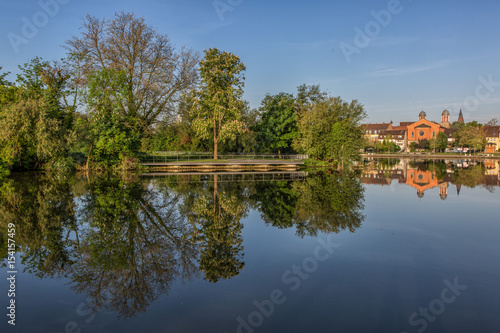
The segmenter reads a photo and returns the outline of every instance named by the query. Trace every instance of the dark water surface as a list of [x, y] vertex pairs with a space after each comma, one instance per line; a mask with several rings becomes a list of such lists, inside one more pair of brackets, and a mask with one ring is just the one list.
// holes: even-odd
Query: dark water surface
[[[500, 196], [499, 162], [379, 160], [370, 162], [356, 172], [317, 171], [302, 173], [141, 176], [78, 175], [64, 176], [35, 173], [16, 174], [2, 184], [0, 202], [2, 277], [0, 285], [1, 303], [4, 312], [0, 332], [356, 332], [500, 332]], [[16, 297], [8, 297], [8, 223], [15, 223], [16, 259]], [[16, 310], [15, 327], [7, 324], [9, 299], [15, 299]]]

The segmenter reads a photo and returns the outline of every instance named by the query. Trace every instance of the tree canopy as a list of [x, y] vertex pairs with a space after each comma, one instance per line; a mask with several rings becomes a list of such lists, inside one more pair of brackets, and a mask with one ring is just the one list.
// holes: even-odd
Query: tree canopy
[[267, 94], [263, 101], [260, 110], [262, 113], [261, 121], [257, 127], [258, 132], [257, 139], [263, 151], [280, 152], [290, 152], [292, 149], [292, 142], [299, 134], [297, 124], [297, 108], [295, 100], [291, 94], [284, 93], [280, 93], [274, 96]]
[[364, 132], [361, 126], [361, 122], [366, 116], [363, 106], [354, 100], [350, 103], [345, 102], [339, 97], [328, 97], [300, 113], [298, 122], [298, 126], [300, 134], [294, 141], [294, 146], [297, 151], [301, 151], [316, 159], [334, 161], [341, 163], [359, 158], [359, 150], [364, 146]]
[[[161, 34], [152, 27], [146, 24], [144, 18], [137, 18], [133, 13], [119, 12], [111, 19], [100, 19], [89, 15], [84, 19], [81, 36], [75, 36], [67, 42], [67, 49], [82, 69], [80, 84], [84, 89], [96, 77], [96, 73], [109, 74], [115, 71], [122, 72], [124, 81], [122, 87], [122, 93], [112, 95], [116, 103], [122, 107], [118, 110], [126, 117], [133, 117], [137, 119], [139, 128], [144, 132], [157, 122], [163, 117], [172, 115], [178, 102], [183, 94], [195, 87], [198, 77], [196, 68], [199, 58], [198, 54], [191, 49], [182, 48], [177, 52], [166, 34]], [[117, 78], [112, 75], [103, 75], [98, 82], [101, 89], [105, 90], [116, 84], [112, 81]]]
[[217, 159], [219, 141], [224, 141], [228, 139], [235, 139], [237, 133], [243, 133], [243, 124], [240, 120], [241, 114], [244, 104], [241, 98], [243, 94], [245, 66], [236, 55], [215, 48], [211, 48], [205, 51], [205, 55], [203, 59], [200, 63], [201, 86], [196, 95], [195, 107], [193, 109], [195, 119], [193, 122], [194, 129], [200, 138], [206, 138], [213, 137], [214, 147], [214, 159]]

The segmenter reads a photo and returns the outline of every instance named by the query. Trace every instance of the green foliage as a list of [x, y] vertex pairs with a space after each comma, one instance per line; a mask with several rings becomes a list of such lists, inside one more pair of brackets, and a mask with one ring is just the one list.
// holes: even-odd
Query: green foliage
[[228, 152], [234, 152], [245, 153], [256, 152], [256, 147], [258, 146], [257, 135], [258, 134], [257, 129], [259, 114], [258, 110], [254, 109], [250, 109], [248, 102], [245, 101], [243, 109], [242, 109], [240, 121], [243, 123], [243, 131], [237, 134], [235, 140], [230, 140], [225, 143], [221, 145], [221, 151]]
[[303, 84], [297, 87], [297, 95], [296, 100], [300, 111], [309, 108], [314, 105], [326, 100], [328, 96], [326, 92], [322, 92], [319, 85], [309, 85]]
[[274, 181], [270, 182], [260, 182], [255, 185], [255, 192], [251, 197], [251, 199], [261, 203], [260, 205], [261, 217], [265, 223], [281, 229], [293, 227], [293, 220], [298, 199], [301, 195], [293, 189], [291, 182], [283, 181]]
[[424, 139], [416, 142], [415, 147], [418, 149], [425, 150], [429, 149], [430, 145], [429, 140], [425, 139]]
[[222, 279], [228, 279], [238, 275], [244, 266], [243, 257], [243, 239], [241, 235], [243, 225], [240, 220], [247, 215], [248, 208], [241, 199], [241, 192], [235, 187], [218, 187], [218, 177], [215, 173], [214, 180], [208, 187], [199, 190], [196, 196], [192, 201], [188, 200], [189, 206], [188, 219], [193, 226], [193, 232], [192, 239], [200, 245], [200, 269], [205, 272], [205, 279], [214, 283]]
[[298, 125], [300, 136], [294, 140], [293, 146], [297, 151], [307, 153], [309, 157], [321, 160], [334, 161], [342, 163], [360, 159], [359, 152], [364, 143], [364, 132], [360, 123], [366, 116], [363, 106], [354, 100], [350, 103], [345, 102], [339, 97], [330, 97], [315, 104], [308, 110], [304, 110], [299, 116]]
[[[162, 34], [146, 23], [144, 18], [136, 17], [133, 13], [117, 12], [111, 19], [100, 19], [87, 14], [83, 21], [82, 32], [80, 36], [75, 36], [67, 42], [67, 47], [74, 56], [73, 60], [81, 70], [82, 81], [80, 79], [81, 87], [88, 90], [88, 82], [95, 81], [95, 73], [109, 73], [113, 71], [123, 74], [123, 83], [120, 87], [120, 93], [114, 96], [114, 104], [123, 106], [116, 110], [121, 113], [121, 118], [136, 119], [139, 132], [144, 133], [162, 119], [171, 115], [182, 95], [193, 88], [198, 81], [196, 67], [199, 57], [197, 53], [187, 48], [176, 50], [166, 34]], [[106, 77], [102, 77], [103, 83], [107, 83]], [[106, 90], [107, 86], [103, 84], [101, 89]], [[109, 80], [117, 79], [112, 75]], [[114, 82], [108, 82], [114, 87]]]
[[465, 124], [461, 122], [457, 121], [455, 121], [451, 124], [451, 128], [455, 129], [459, 129], [464, 126], [465, 126]]
[[236, 135], [243, 132], [243, 124], [240, 120], [242, 110], [244, 105], [241, 99], [243, 92], [245, 66], [236, 55], [226, 52], [222, 52], [215, 48], [212, 48], [205, 51], [205, 57], [200, 63], [200, 75], [202, 79], [200, 90], [197, 92], [193, 116], [194, 117], [193, 126], [198, 136], [202, 139], [208, 139], [213, 137], [214, 147], [214, 158], [217, 159], [218, 145], [219, 141], [232, 140], [236, 139]]
[[444, 151], [448, 146], [448, 139], [447, 135], [440, 131], [437, 136], [436, 140], [435, 141], [435, 148], [441, 151]]
[[294, 223], [297, 228], [297, 233], [302, 236], [309, 235], [316, 236], [318, 232], [332, 233], [337, 233], [343, 230], [348, 230], [353, 232], [360, 227], [364, 217], [363, 213], [364, 189], [357, 179], [357, 175], [353, 172], [345, 171], [338, 173], [327, 171], [321, 171], [301, 182], [296, 182], [292, 185], [295, 192], [300, 194], [296, 206], [294, 217]]
[[3, 178], [7, 177], [10, 173], [10, 169], [9, 171], [7, 163], [0, 159], [0, 182]]
[[259, 142], [260, 150], [266, 152], [282, 152], [289, 153], [293, 151], [291, 146], [293, 141], [299, 134], [297, 124], [297, 108], [295, 104], [295, 100], [291, 94], [282, 93], [272, 96], [268, 94], [263, 100], [260, 110], [262, 113], [261, 121], [257, 127], [257, 142]]
[[93, 162], [106, 167], [115, 166], [126, 160], [136, 157], [141, 145], [141, 135], [137, 118], [129, 116], [123, 111], [127, 106], [122, 103], [130, 92], [127, 88], [128, 76], [124, 71], [118, 71], [105, 69], [90, 75], [89, 88], [86, 98], [90, 109], [88, 119], [88, 126], [92, 144], [92, 149], [91, 154]]
[[454, 133], [455, 141], [454, 145], [457, 147], [468, 147], [474, 149], [480, 150], [484, 148], [487, 142], [485, 133], [482, 129], [482, 125], [477, 122], [478, 121], [474, 121], [466, 124], [460, 128]]
[[389, 134], [382, 142], [377, 141], [374, 145], [374, 150], [377, 152], [392, 152], [392, 153], [400, 151], [402, 149], [395, 142], [391, 141], [393, 139], [392, 138]]
[[64, 97], [73, 92], [69, 87], [69, 75], [67, 70], [43, 61], [39, 57], [20, 67], [21, 72], [18, 76], [16, 85], [6, 82], [2, 75], [0, 93], [0, 157], [9, 167], [30, 169], [36, 168], [55, 169], [73, 169], [73, 162], [68, 156], [71, 141], [74, 113], [74, 107], [63, 103]]

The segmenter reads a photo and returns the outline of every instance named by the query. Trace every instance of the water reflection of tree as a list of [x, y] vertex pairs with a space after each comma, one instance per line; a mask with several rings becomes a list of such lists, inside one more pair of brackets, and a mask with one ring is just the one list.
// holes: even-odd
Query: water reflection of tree
[[298, 200], [294, 216], [294, 223], [297, 228], [297, 232], [300, 236], [309, 235], [315, 236], [318, 232], [331, 233], [337, 233], [343, 230], [348, 230], [352, 232], [359, 228], [364, 218], [362, 211], [364, 208], [364, 189], [357, 179], [357, 175], [349, 171], [344, 171], [339, 173], [327, 171], [325, 172], [319, 172], [303, 181], [293, 183], [293, 189], [301, 195]]
[[95, 310], [106, 309], [115, 311], [127, 318], [145, 310], [151, 302], [167, 292], [175, 280], [187, 281], [200, 270], [204, 272], [206, 280], [214, 282], [235, 277], [244, 267], [243, 254], [242, 221], [250, 207], [259, 207], [265, 222], [280, 228], [296, 227], [300, 236], [315, 235], [319, 232], [337, 232], [344, 229], [355, 230], [364, 218], [361, 213], [363, 198], [362, 187], [350, 172], [338, 173], [319, 172], [300, 182], [221, 182], [218, 176], [213, 176], [213, 182], [201, 176], [173, 181], [142, 181], [137, 178], [119, 178], [106, 175], [87, 177], [71, 177], [32, 173], [21, 179], [12, 178], [3, 184], [0, 191], [0, 229], [5, 230], [9, 222], [16, 222], [17, 244], [22, 247], [24, 263], [28, 271], [39, 277], [67, 277], [75, 291], [90, 297], [90, 306]]
[[[463, 185], [472, 188], [485, 183], [485, 172], [486, 170], [483, 164], [476, 164], [478, 165], [473, 165], [466, 168], [455, 168], [452, 176], [453, 182], [457, 185]], [[494, 191], [490, 186], [489, 191]], [[485, 186], [487, 189], [489, 188]]]
[[255, 184], [255, 190], [250, 198], [258, 204], [254, 205], [262, 212], [261, 217], [265, 223], [278, 228], [288, 228], [293, 227], [293, 219], [298, 199], [300, 195], [292, 186], [292, 182], [288, 181], [272, 181], [270, 182], [259, 182]]
[[137, 181], [125, 182], [119, 179], [110, 177], [100, 177], [91, 182], [89, 194], [83, 198], [82, 219], [89, 225], [81, 232], [76, 262], [71, 267], [73, 289], [80, 293], [84, 293], [91, 297], [91, 305], [95, 311], [104, 308], [113, 310], [128, 318], [146, 310], [149, 304], [167, 291], [175, 280], [189, 280], [196, 272], [196, 248], [185, 236], [191, 232], [188, 224], [183, 221], [176, 209], [180, 197], [172, 191], [159, 193], [152, 187]]
[[66, 275], [65, 269], [72, 260], [72, 254], [73, 242], [70, 236], [72, 232], [76, 230], [75, 207], [72, 192], [72, 186], [78, 179], [47, 173], [32, 173], [28, 174], [19, 174], [3, 183], [0, 192], [0, 227], [2, 233], [2, 258], [5, 258], [7, 253], [3, 251], [7, 249], [6, 239], [8, 223], [14, 223], [16, 227], [15, 240], [19, 250], [23, 251], [22, 261], [28, 272], [40, 278]]
[[187, 197], [184, 203], [184, 211], [193, 226], [193, 240], [199, 244], [200, 250], [199, 269], [205, 273], [205, 279], [214, 283], [222, 279], [229, 279], [239, 274], [244, 265], [243, 259], [242, 232], [243, 225], [240, 220], [246, 216], [248, 209], [244, 198], [242, 189], [235, 183], [226, 183], [218, 184], [218, 176], [214, 175], [214, 181], [201, 188]]
[[447, 165], [444, 160], [435, 160], [437, 161], [427, 162], [426, 165], [427, 165], [426, 169], [435, 173], [436, 178], [439, 180], [443, 180], [447, 175]]
[[364, 191], [355, 174], [348, 171], [339, 172], [324, 171], [309, 175], [304, 181], [290, 182], [267, 182], [254, 185], [257, 189], [251, 198], [258, 203], [259, 209], [262, 213], [261, 217], [267, 223], [279, 228], [287, 228], [295, 226], [299, 236], [309, 235], [314, 236], [321, 232], [339, 232], [346, 229], [354, 232], [361, 224], [364, 218], [362, 214], [364, 197]]

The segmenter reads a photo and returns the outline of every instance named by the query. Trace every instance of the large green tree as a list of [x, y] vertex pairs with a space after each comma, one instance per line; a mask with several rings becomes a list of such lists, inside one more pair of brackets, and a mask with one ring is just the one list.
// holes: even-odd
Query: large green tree
[[[91, 143], [89, 151], [88, 158], [92, 158], [96, 165], [102, 165], [106, 167], [113, 166], [121, 166], [127, 168], [133, 167], [133, 160], [140, 148], [140, 126], [138, 118], [128, 114], [123, 110], [127, 107], [121, 103], [129, 92], [127, 86], [128, 76], [126, 72], [109, 69], [104, 69], [89, 77], [87, 96], [88, 113], [87, 122]], [[103, 82], [108, 80], [110, 78], [108, 89], [101, 89]]]
[[[198, 83], [198, 75], [196, 69], [199, 58], [197, 52], [184, 48], [178, 50], [172, 45], [167, 35], [160, 33], [150, 26], [146, 24], [144, 18], [137, 18], [133, 13], [119, 12], [111, 19], [100, 19], [89, 15], [83, 20], [82, 33], [79, 37], [75, 36], [67, 42], [67, 48], [82, 69], [80, 84], [83, 88], [88, 88], [89, 77], [94, 76], [96, 72], [111, 73], [109, 70], [123, 71], [126, 75], [126, 83], [123, 87], [127, 90], [126, 94], [115, 95], [116, 100], [124, 106], [119, 111], [123, 113], [122, 117], [132, 117], [137, 119], [141, 132], [146, 134], [156, 122], [167, 116], [171, 116], [183, 94], [193, 88]], [[101, 88], [104, 90], [113, 85], [114, 76], [101, 79]]]
[[366, 116], [363, 106], [354, 100], [350, 103], [344, 101], [339, 97], [328, 97], [304, 110], [299, 114], [298, 126], [300, 134], [294, 141], [294, 148], [305, 153], [312, 158], [323, 160], [334, 161], [339, 164], [353, 160], [359, 159], [359, 152], [364, 144], [364, 132], [361, 127], [361, 122]]
[[262, 113], [261, 121], [257, 128], [258, 130], [257, 141], [261, 146], [261, 150], [281, 153], [282, 151], [289, 152], [292, 150], [292, 142], [299, 134], [297, 124], [297, 109], [295, 100], [291, 94], [284, 93], [280, 93], [274, 96], [267, 94], [262, 103], [260, 110]]
[[194, 128], [198, 136], [203, 139], [207, 139], [213, 136], [214, 150], [214, 159], [218, 158], [218, 147], [219, 141], [224, 141], [228, 139], [235, 139], [237, 134], [243, 132], [243, 124], [240, 120], [241, 114], [244, 104], [241, 98], [243, 94], [245, 66], [237, 56], [231, 53], [221, 51], [215, 48], [211, 48], [205, 51], [204, 59], [200, 63], [201, 86], [197, 94], [196, 104], [193, 109], [195, 119], [193, 123]]
[[437, 149], [441, 151], [444, 151], [448, 146], [448, 138], [446, 134], [442, 132], [439, 132], [436, 139], [435, 140], [435, 149]]
[[68, 83], [70, 75], [63, 67], [56, 63], [52, 64], [36, 57], [21, 67], [15, 84], [6, 82], [4, 74], [0, 78], [0, 157], [4, 164], [15, 167], [31, 169], [36, 168], [65, 168], [70, 167], [72, 163], [68, 156], [72, 135], [72, 131], [75, 108], [75, 104], [67, 103], [66, 97], [70, 94], [74, 94]]
[[460, 147], [466, 147], [479, 150], [484, 148], [487, 142], [485, 133], [482, 129], [482, 125], [474, 121], [466, 124], [460, 128], [454, 133], [455, 141], [455, 146]]

